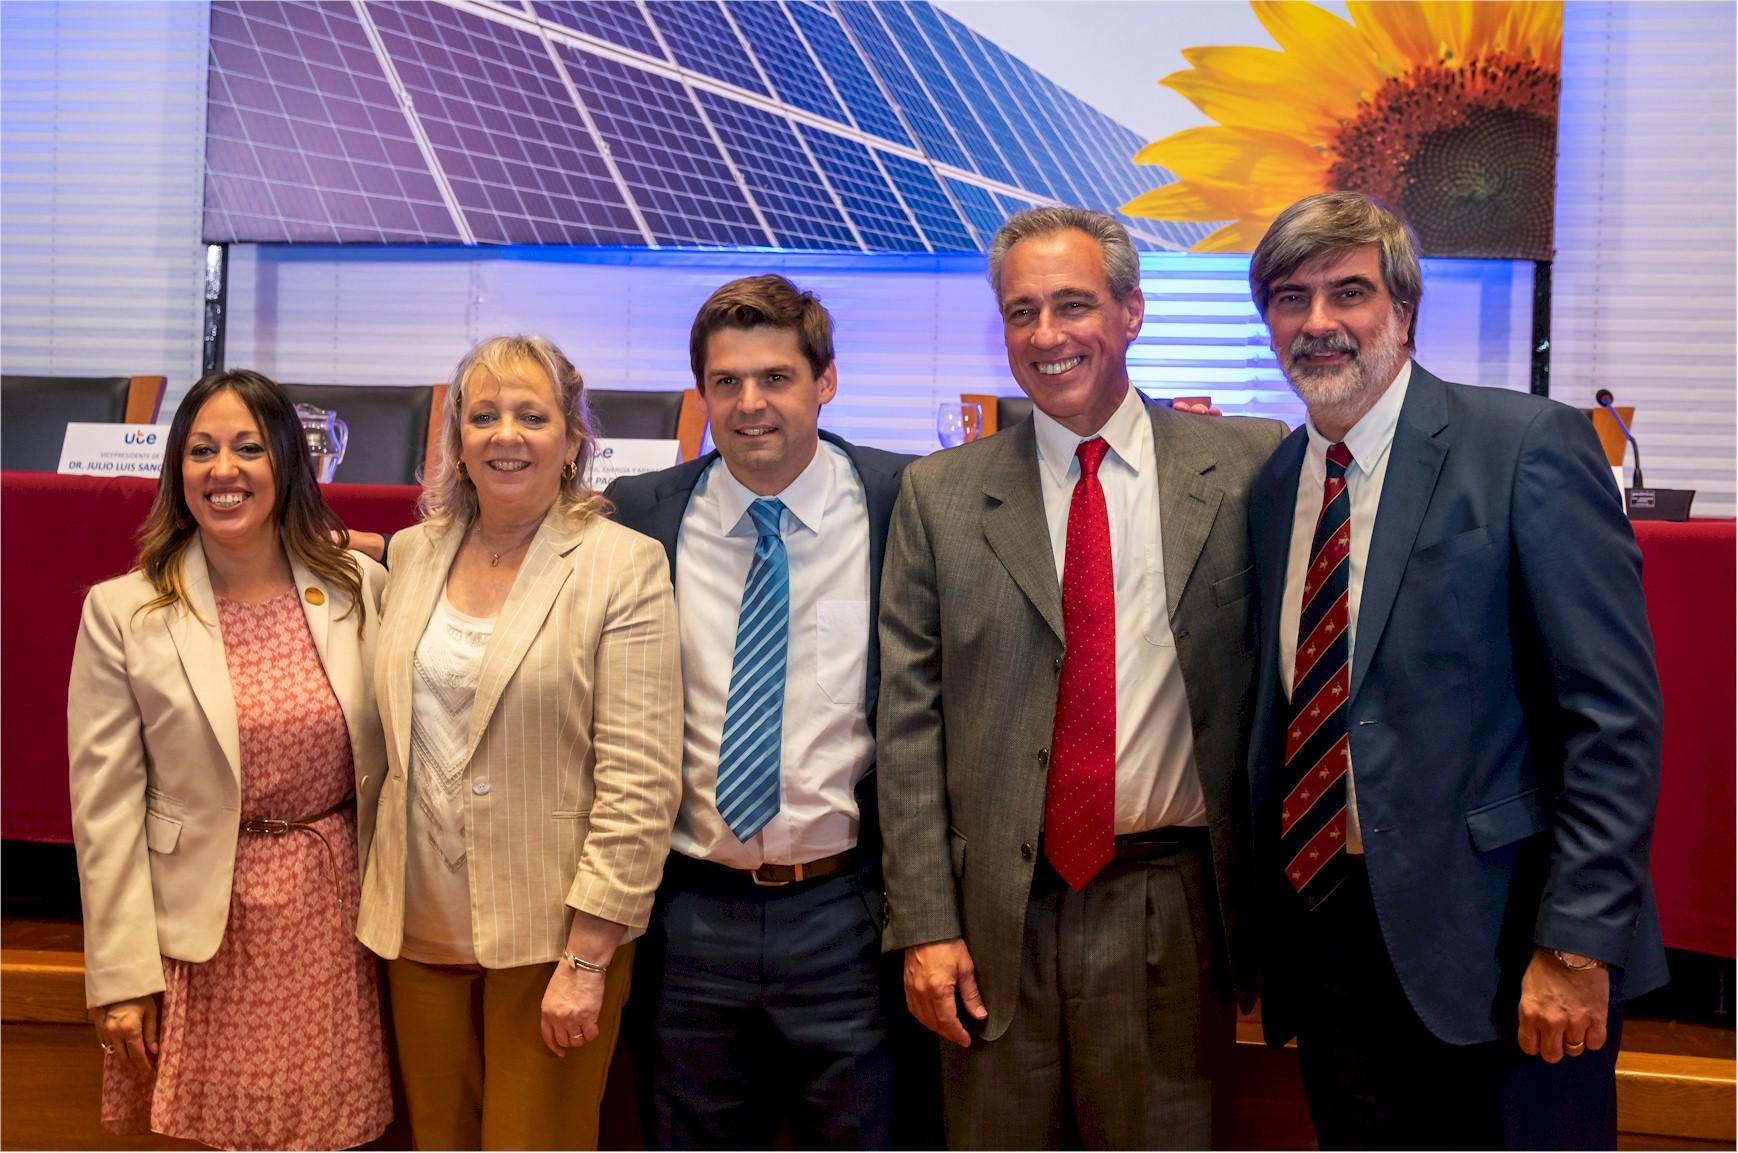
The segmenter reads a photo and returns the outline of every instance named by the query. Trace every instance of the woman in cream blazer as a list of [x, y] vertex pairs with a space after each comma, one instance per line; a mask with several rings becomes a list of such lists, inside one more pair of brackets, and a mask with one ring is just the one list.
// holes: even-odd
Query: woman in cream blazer
[[[87, 596], [68, 695], [74, 829], [85, 909], [86, 996], [92, 1008], [163, 989], [163, 957], [204, 963], [217, 951], [227, 923], [241, 799], [238, 719], [216, 622], [217, 612], [203, 550], [195, 543], [182, 560], [188, 606], [163, 608], [164, 620], [135, 628], [156, 592], [138, 571], [96, 585]], [[360, 792], [378, 793], [386, 759], [371, 679], [378, 631], [374, 608], [386, 575], [376, 563], [352, 551], [363, 576], [366, 631], [358, 635], [347, 598], [296, 560], [290, 565], [311, 636], [346, 719]], [[358, 840], [365, 845], [374, 814], [364, 805], [358, 813]]]
[[591, 448], [579, 375], [557, 348], [537, 336], [486, 340], [460, 363], [449, 391], [445, 461], [424, 492], [425, 522], [392, 538], [376, 689], [387, 739], [387, 762], [364, 877], [359, 937], [389, 962], [394, 1028], [415, 1142], [421, 1148], [595, 1148], [598, 1110], [631, 973], [632, 941], [647, 925], [680, 793], [681, 705], [678, 638], [667, 561], [658, 543], [606, 520], [585, 479]]
[[70, 794], [83, 903], [87, 1001], [105, 1054], [102, 1121], [114, 1132], [153, 1131], [227, 1148], [321, 1148], [362, 1144], [379, 1136], [392, 1115], [376, 963], [353, 939], [360, 843], [370, 814], [353, 812], [355, 792], [378, 786], [386, 757], [371, 684], [382, 568], [332, 543], [338, 522], [322, 502], [297, 414], [278, 386], [255, 372], [235, 371], [208, 375], [190, 390], [171, 424], [157, 498], [141, 533], [137, 568], [91, 589], [85, 602], [68, 691]]

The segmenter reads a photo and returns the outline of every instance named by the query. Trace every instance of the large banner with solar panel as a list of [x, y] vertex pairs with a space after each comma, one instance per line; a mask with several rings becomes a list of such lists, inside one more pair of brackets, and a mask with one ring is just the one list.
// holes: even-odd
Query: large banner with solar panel
[[[1431, 256], [1550, 257], [1561, 5], [1520, 2], [1350, 3], [942, 3], [851, 0], [217, 0], [211, 7], [204, 235], [209, 242], [513, 244], [907, 252], [981, 252], [1009, 213], [1058, 201], [1118, 212], [1143, 249], [1248, 252], [1280, 207], [1322, 188], [1355, 188], [1380, 195], [1409, 214]], [[1152, 112], [1139, 103], [1156, 92], [1173, 102]]]

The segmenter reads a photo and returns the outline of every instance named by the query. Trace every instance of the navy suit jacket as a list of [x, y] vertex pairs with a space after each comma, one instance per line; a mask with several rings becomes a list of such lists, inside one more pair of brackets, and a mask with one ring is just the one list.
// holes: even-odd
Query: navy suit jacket
[[[1467, 1045], [1513, 1034], [1520, 979], [1536, 944], [1609, 961], [1619, 995], [1635, 995], [1662, 984], [1667, 976], [1648, 873], [1648, 848], [1659, 774], [1661, 700], [1641, 582], [1641, 557], [1590, 420], [1577, 410], [1532, 395], [1445, 383], [1415, 364], [1396, 430], [1364, 575], [1351, 670], [1349, 724], [1356, 799], [1375, 908], [1395, 971], [1421, 1021], [1445, 1042]], [[1250, 775], [1263, 904], [1263, 1022], [1270, 1044], [1293, 1036], [1295, 992], [1285, 951], [1287, 922], [1301, 914], [1277, 858], [1286, 701], [1278, 667], [1280, 616], [1305, 431], [1301, 426], [1284, 442], [1254, 484], [1250, 517], [1261, 616], [1259, 683]]]
[[[880, 670], [877, 624], [885, 542], [903, 471], [914, 457], [852, 444], [823, 430], [821, 439], [842, 449], [852, 462], [864, 490], [869, 526], [870, 603], [865, 706], [870, 733], [875, 733]], [[720, 457], [715, 450], [698, 459], [652, 473], [616, 479], [604, 493], [614, 505], [613, 519], [662, 543], [668, 554], [672, 583], [676, 574], [678, 533], [698, 478]], [[858, 854], [879, 893], [881, 845], [875, 767], [873, 759], [855, 788], [860, 816]], [[886, 919], [881, 900], [872, 902], [880, 918]]]

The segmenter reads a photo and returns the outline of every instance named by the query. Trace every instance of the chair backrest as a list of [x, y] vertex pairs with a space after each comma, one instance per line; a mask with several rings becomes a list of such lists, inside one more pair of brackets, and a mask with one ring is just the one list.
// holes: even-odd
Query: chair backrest
[[164, 376], [106, 377], [65, 377], [7, 374], [0, 378], [0, 469], [53, 472], [58, 469], [66, 425], [73, 422], [150, 424], [155, 422], [167, 384]]
[[333, 479], [339, 483], [414, 484], [438, 437], [439, 419], [438, 405], [444, 403], [444, 386], [316, 385], [287, 383], [281, 386], [293, 403], [307, 404], [336, 412], [348, 427], [349, 445]]
[[585, 393], [598, 435], [603, 438], [676, 439], [681, 443], [682, 460], [691, 460], [697, 457], [705, 425], [705, 410], [696, 389], [657, 391], [598, 389], [588, 388]]
[[992, 394], [972, 394], [962, 393], [960, 398], [963, 403], [976, 403], [980, 405], [983, 415], [983, 435], [987, 436], [1027, 418], [1032, 411], [1032, 401], [1026, 396], [1000, 396]]
[[[1591, 419], [1610, 466], [1616, 467], [1622, 465], [1628, 444], [1627, 437], [1609, 412], [1603, 406], [1585, 410]], [[1625, 425], [1633, 428], [1635, 410], [1633, 406], [1615, 406]]]

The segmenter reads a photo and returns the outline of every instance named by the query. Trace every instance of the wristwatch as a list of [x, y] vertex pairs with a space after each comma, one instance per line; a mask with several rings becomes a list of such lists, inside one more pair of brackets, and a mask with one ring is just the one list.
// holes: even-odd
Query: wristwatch
[[1577, 972], [1605, 968], [1605, 962], [1595, 958], [1568, 952], [1558, 949], [1551, 949], [1550, 953], [1557, 963], [1567, 970]]

